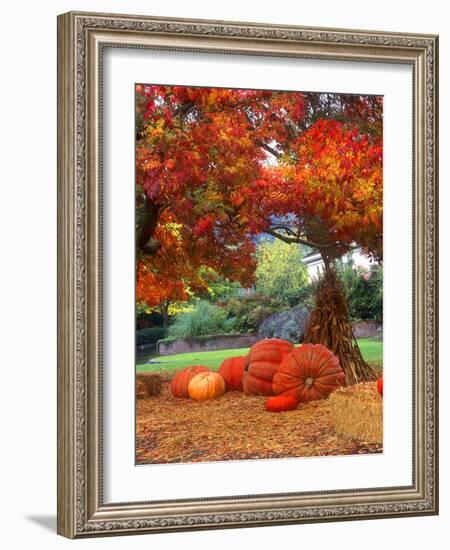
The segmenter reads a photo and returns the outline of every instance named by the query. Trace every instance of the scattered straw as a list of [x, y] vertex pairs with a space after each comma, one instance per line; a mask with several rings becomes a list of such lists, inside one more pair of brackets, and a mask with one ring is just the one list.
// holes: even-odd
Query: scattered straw
[[246, 396], [242, 392], [230, 391], [216, 399], [201, 401], [175, 398], [171, 395], [168, 381], [164, 381], [161, 395], [137, 400], [136, 437], [136, 459], [138, 464], [194, 462], [248, 459], [345, 455], [381, 452], [381, 447], [343, 437], [335, 432], [328, 399], [301, 404], [296, 410], [277, 413], [267, 412], [264, 407], [265, 396]]

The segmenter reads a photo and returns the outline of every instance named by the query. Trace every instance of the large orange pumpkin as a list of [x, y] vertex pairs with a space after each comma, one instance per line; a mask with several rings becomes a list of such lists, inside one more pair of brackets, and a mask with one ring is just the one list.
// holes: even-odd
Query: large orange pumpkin
[[200, 373], [205, 372], [209, 372], [208, 367], [200, 365], [196, 365], [187, 367], [175, 375], [171, 382], [171, 386], [170, 386], [172, 395], [177, 398], [185, 398], [189, 397], [188, 391], [188, 387], [189, 383], [194, 376]]
[[285, 357], [273, 379], [273, 390], [275, 394], [280, 394], [284, 396], [292, 395], [300, 402], [324, 398], [339, 387], [345, 385], [345, 374], [340, 366], [338, 358], [326, 347], [321, 344], [304, 344]]
[[246, 356], [236, 356], [224, 360], [221, 365], [218, 372], [222, 376], [224, 380], [228, 391], [242, 391], [242, 378], [244, 369], [246, 362]]
[[251, 348], [248, 355], [243, 375], [243, 391], [248, 395], [273, 395], [272, 382], [274, 374], [276, 373], [284, 357], [293, 351], [294, 347], [293, 344], [285, 340], [273, 338], [261, 340], [254, 344]]
[[201, 372], [193, 377], [189, 383], [188, 388], [189, 397], [198, 401], [216, 398], [225, 392], [225, 384], [224, 380], [220, 374], [213, 372]]
[[298, 407], [299, 403], [295, 396], [291, 395], [281, 395], [277, 396], [272, 396], [267, 398], [265, 405], [266, 410], [270, 412], [280, 412], [293, 410]]

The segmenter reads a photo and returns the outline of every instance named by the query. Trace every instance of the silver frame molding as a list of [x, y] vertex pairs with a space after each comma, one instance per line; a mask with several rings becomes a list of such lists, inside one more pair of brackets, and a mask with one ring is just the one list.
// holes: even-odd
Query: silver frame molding
[[[438, 199], [437, 186], [438, 36], [246, 23], [71, 12], [58, 16], [58, 527], [58, 533], [70, 538], [111, 535], [222, 528], [438, 514], [438, 312], [437, 307]], [[172, 501], [151, 501], [135, 503], [104, 503], [102, 492], [102, 155], [101, 145], [102, 52], [104, 47], [122, 47], [239, 54], [409, 64], [413, 69], [413, 213], [414, 304], [413, 343], [413, 485], [405, 487], [226, 497]]]

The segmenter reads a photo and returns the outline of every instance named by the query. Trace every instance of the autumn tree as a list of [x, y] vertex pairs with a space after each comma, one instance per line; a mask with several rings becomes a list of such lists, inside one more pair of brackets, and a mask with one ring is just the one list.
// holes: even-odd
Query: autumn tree
[[286, 243], [302, 244], [319, 251], [324, 263], [324, 276], [318, 287], [316, 305], [305, 334], [305, 341], [324, 344], [337, 354], [346, 373], [348, 382], [355, 382], [375, 377], [376, 373], [362, 358], [349, 321], [348, 306], [342, 287], [333, 267], [333, 262], [357, 246], [370, 256], [380, 260], [382, 256], [382, 148], [380, 138], [361, 133], [355, 128], [338, 121], [320, 119], [299, 135], [284, 158], [268, 169], [265, 178], [254, 182], [253, 203], [255, 207], [255, 215], [260, 221], [259, 231], [266, 232]]
[[[382, 179], [381, 98], [344, 95], [138, 85], [137, 90], [137, 134], [136, 171], [138, 224], [137, 229], [138, 259], [153, 271], [171, 277], [170, 263], [184, 268], [174, 280], [182, 280], [187, 287], [196, 285], [200, 266], [210, 267], [222, 276], [247, 286], [254, 281], [255, 236], [264, 232], [287, 244], [303, 244], [321, 253], [325, 266], [324, 289], [335, 290], [332, 301], [318, 299], [308, 337], [312, 341], [321, 341], [337, 353], [350, 381], [370, 378], [374, 374], [363, 360], [352, 334], [345, 302], [333, 269], [333, 262], [355, 246], [377, 259], [382, 258]], [[167, 239], [176, 226], [177, 240]], [[330, 311], [321, 310], [320, 303], [328, 304]]]
[[[138, 295], [152, 304], [160, 297], [164, 300], [157, 306], [167, 309], [168, 300], [183, 297], [190, 291], [204, 290], [207, 281], [201, 275], [201, 267], [207, 267], [232, 281], [237, 281], [245, 287], [253, 284], [255, 267], [253, 235], [248, 223], [248, 204], [245, 190], [248, 183], [261, 177], [271, 143], [285, 133], [283, 119], [287, 112], [292, 119], [300, 118], [303, 104], [301, 94], [256, 91], [138, 85], [136, 89], [137, 109], [137, 134], [136, 157], [137, 263]], [[163, 294], [156, 281], [162, 278], [166, 288]]]

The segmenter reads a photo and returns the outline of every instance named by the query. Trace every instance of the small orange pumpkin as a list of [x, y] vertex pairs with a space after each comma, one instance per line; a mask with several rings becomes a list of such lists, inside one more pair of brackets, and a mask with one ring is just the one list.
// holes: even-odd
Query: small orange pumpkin
[[265, 407], [267, 411], [272, 412], [277, 412], [288, 411], [293, 410], [297, 408], [299, 403], [295, 396], [289, 395], [285, 396], [281, 395], [279, 396], [274, 396], [270, 397], [266, 400]]
[[225, 382], [220, 374], [213, 372], [201, 372], [193, 377], [189, 383], [188, 388], [189, 396], [193, 399], [199, 401], [211, 399], [218, 397], [225, 392]]
[[377, 389], [381, 396], [382, 394], [383, 396], [383, 377], [380, 377], [377, 381]]
[[273, 395], [272, 382], [274, 375], [277, 371], [284, 357], [294, 350], [294, 345], [286, 340], [273, 338], [260, 340], [252, 346], [249, 352], [243, 374], [243, 390], [246, 395]]
[[189, 397], [188, 391], [188, 387], [189, 383], [194, 376], [202, 372], [209, 372], [208, 367], [200, 365], [196, 365], [187, 367], [175, 375], [171, 382], [171, 392], [174, 397], [179, 398], [185, 398]]
[[242, 391], [242, 378], [245, 365], [246, 361], [246, 356], [235, 356], [237, 357], [226, 358], [222, 363], [219, 369], [219, 374], [223, 377], [226, 386], [226, 390], [231, 391]]

